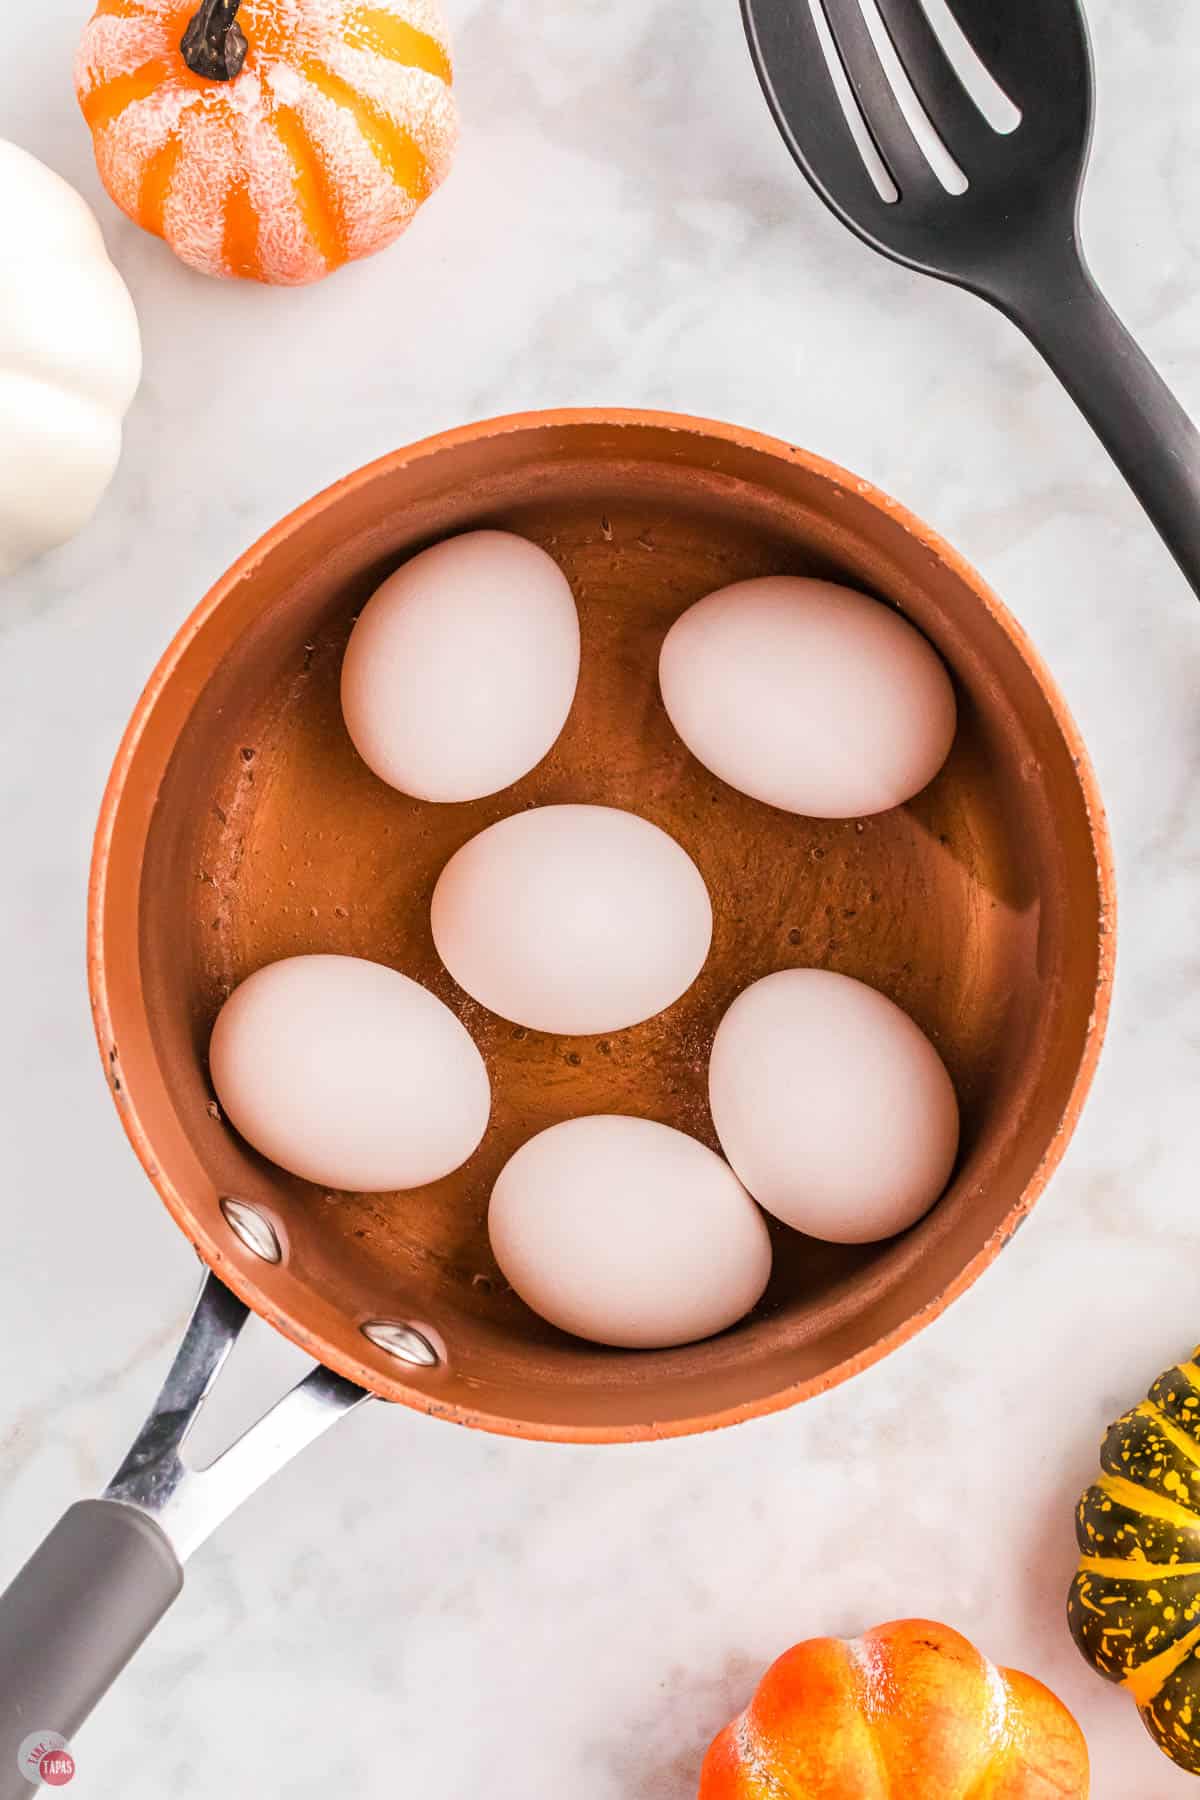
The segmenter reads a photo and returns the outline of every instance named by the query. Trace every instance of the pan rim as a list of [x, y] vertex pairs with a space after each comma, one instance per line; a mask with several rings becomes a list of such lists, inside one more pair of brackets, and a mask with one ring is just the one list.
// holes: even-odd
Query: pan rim
[[1095, 862], [1100, 920], [1095, 993], [1083, 1046], [1065, 1106], [1037, 1168], [1006, 1216], [952, 1281], [919, 1311], [833, 1367], [768, 1394], [711, 1412], [658, 1421], [579, 1426], [514, 1418], [452, 1403], [397, 1377], [382, 1385], [378, 1371], [311, 1333], [298, 1318], [282, 1311], [255, 1278], [255, 1271], [232, 1260], [203, 1228], [158, 1162], [150, 1131], [143, 1123], [131, 1092], [111, 1093], [127, 1137], [158, 1195], [199, 1256], [252, 1310], [317, 1360], [386, 1399], [453, 1422], [505, 1436], [568, 1443], [628, 1443], [686, 1436], [773, 1414], [829, 1390], [879, 1362], [944, 1312], [991, 1265], [1028, 1216], [1062, 1159], [1090, 1091], [1106, 1033], [1114, 978], [1117, 898], [1111, 837], [1095, 772], [1080, 732], [1050, 670], [1014, 616], [970, 563], [933, 529], [885, 492], [844, 467], [774, 436], [694, 415], [638, 408], [564, 408], [504, 414], [433, 434], [370, 461], [301, 503], [259, 537], [212, 585], [176, 631], [152, 672], [124, 729], [105, 787], [93, 844], [87, 900], [87, 964], [93, 1023], [105, 1070], [114, 1029], [105, 954], [105, 927], [113, 837], [131, 771], [154, 708], [189, 646], [227, 596], [283, 538], [347, 494], [387, 473], [497, 435], [588, 427], [627, 427], [687, 433], [783, 461], [848, 490], [896, 524], [962, 582], [1010, 641], [1048, 705], [1075, 768]]

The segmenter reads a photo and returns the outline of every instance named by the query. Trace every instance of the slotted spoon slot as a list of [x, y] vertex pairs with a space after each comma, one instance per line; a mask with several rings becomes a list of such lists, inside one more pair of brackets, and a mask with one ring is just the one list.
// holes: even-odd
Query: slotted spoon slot
[[823, 0], [806, 0], [830, 80], [847, 126], [865, 168], [880, 198], [887, 204], [894, 204], [900, 199], [900, 191], [882, 155], [852, 86], [824, 9]]
[[949, 194], [959, 195], [967, 191], [969, 182], [929, 115], [911, 79], [889, 29], [881, 16], [876, 0], [852, 0], [860, 9], [882, 71], [914, 140], [935, 176]]
[[[834, 46], [868, 129], [897, 187], [900, 201], [907, 204], [934, 196], [965, 192], [965, 182], [937, 136], [884, 28], [874, 0], [821, 0]], [[925, 146], [935, 145], [932, 159]]]
[[1005, 91], [973, 45], [954, 12], [949, 0], [912, 0], [923, 12], [962, 86], [992, 129], [1000, 135], [1009, 135], [1021, 125], [1022, 111]]

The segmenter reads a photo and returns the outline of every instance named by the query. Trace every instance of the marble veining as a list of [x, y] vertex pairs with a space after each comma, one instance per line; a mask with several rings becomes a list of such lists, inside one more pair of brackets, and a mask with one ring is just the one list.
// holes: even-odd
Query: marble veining
[[[1071, 1514], [1105, 1425], [1200, 1337], [1200, 1247], [1195, 1170], [1200, 1141], [1200, 806], [1200, 620], [1194, 599], [1071, 405], [1013, 329], [976, 301], [876, 260], [824, 213], [794, 171], [760, 101], [733, 1], [453, 0], [464, 138], [456, 171], [397, 248], [305, 293], [208, 283], [120, 218], [100, 193], [69, 77], [85, 0], [9, 1], [0, 84], [0, 130], [53, 164], [93, 200], [143, 318], [147, 366], [116, 485], [90, 531], [0, 592], [0, 945], [6, 1006], [0, 1053], [5, 1232], [0, 1257], [0, 1584], [64, 1506], [111, 1474], [152, 1395], [199, 1271], [126, 1149], [91, 1046], [81, 949], [88, 842], [108, 761], [141, 684], [177, 621], [235, 554], [287, 509], [353, 466], [427, 431], [498, 411], [568, 403], [655, 405], [734, 419], [835, 457], [905, 500], [979, 564], [1048, 657], [1092, 747], [1114, 828], [1122, 903], [1119, 985], [1108, 1048], [1082, 1130], [1033, 1220], [969, 1297], [877, 1371], [802, 1410], [710, 1437], [627, 1449], [570, 1449], [493, 1440], [380, 1406], [363, 1409], [265, 1490], [194, 1560], [183, 1599], [78, 1742], [80, 1800], [488, 1794], [492, 1800], [690, 1800], [704, 1744], [744, 1703], [761, 1667], [796, 1638], [915, 1613], [941, 1617], [1057, 1688], [1086, 1727], [1099, 1800], [1173, 1800], [1193, 1787], [1156, 1754], [1130, 1705], [1090, 1675], [1068, 1641], [1062, 1606], [1074, 1559]], [[1090, 0], [1100, 74], [1100, 126], [1085, 223], [1096, 272], [1187, 404], [1200, 410], [1200, 21], [1185, 0]], [[263, 1329], [244, 1355], [243, 1408], [285, 1379], [295, 1359]]]

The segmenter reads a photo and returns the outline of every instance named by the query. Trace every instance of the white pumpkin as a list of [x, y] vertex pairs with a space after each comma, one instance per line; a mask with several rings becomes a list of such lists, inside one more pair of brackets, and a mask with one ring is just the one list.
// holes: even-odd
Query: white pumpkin
[[137, 317], [129, 292], [109, 258], [99, 226], [86, 202], [67, 182], [19, 147], [0, 139], [0, 211], [5, 245], [0, 265], [0, 577], [77, 533], [91, 517], [113, 475], [120, 455], [123, 420], [141, 378], [141, 348]]

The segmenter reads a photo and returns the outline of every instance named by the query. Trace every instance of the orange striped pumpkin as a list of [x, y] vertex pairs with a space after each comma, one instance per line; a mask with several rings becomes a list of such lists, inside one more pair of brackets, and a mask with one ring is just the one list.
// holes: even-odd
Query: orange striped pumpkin
[[132, 219], [166, 240], [182, 260], [207, 274], [291, 285], [315, 281], [348, 261], [376, 252], [397, 237], [447, 172], [457, 127], [446, 32], [435, 0], [100, 0], [79, 48], [76, 90], [94, 140], [98, 169], [109, 194]]

